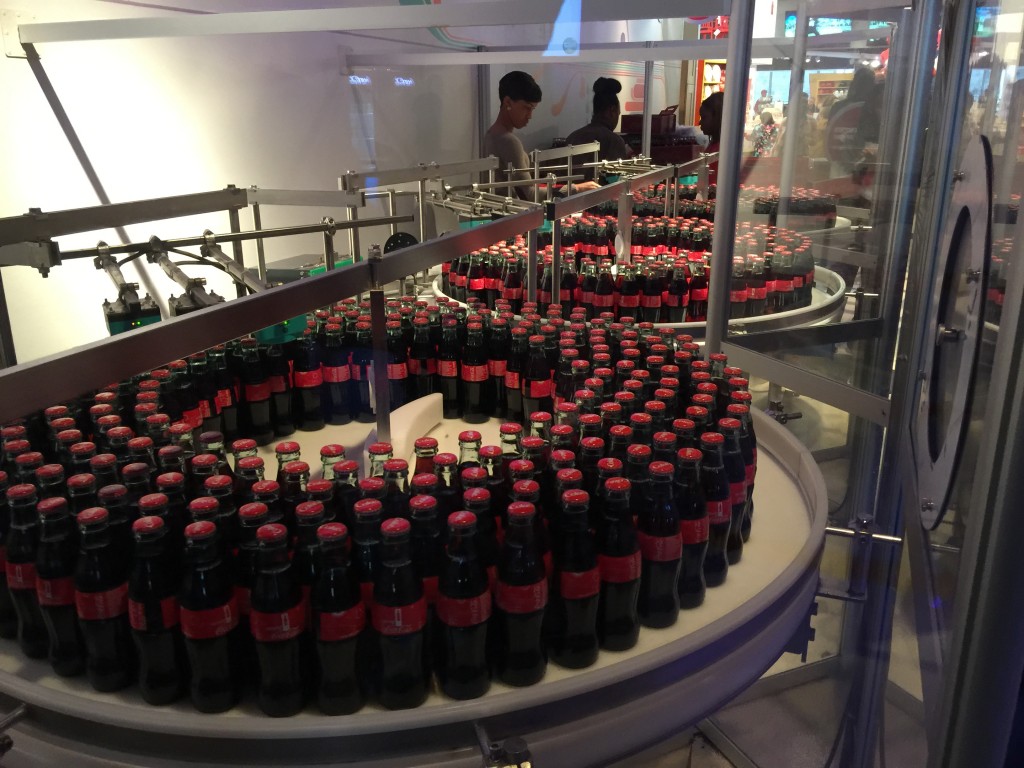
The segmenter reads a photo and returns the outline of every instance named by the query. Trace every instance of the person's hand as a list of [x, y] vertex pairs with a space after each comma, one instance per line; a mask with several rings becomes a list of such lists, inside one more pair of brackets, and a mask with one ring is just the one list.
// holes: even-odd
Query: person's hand
[[596, 181], [591, 180], [572, 184], [572, 193], [595, 190], [601, 187]]

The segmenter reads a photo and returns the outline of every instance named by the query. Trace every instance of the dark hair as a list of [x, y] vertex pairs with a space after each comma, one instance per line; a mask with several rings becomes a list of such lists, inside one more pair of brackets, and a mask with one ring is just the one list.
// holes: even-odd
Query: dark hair
[[499, 101], [503, 101], [506, 96], [515, 101], [524, 101], [538, 104], [542, 99], [542, 90], [531, 75], [522, 71], [511, 71], [503, 76], [499, 82]]
[[770, 125], [774, 124], [774, 117], [770, 111], [765, 110], [761, 113], [760, 118], [762, 124], [766, 125]]
[[594, 82], [593, 89], [594, 93], [593, 102], [593, 114], [596, 115], [600, 114], [612, 107], [619, 108], [619, 102], [617, 96], [623, 87], [617, 79], [600, 77]]

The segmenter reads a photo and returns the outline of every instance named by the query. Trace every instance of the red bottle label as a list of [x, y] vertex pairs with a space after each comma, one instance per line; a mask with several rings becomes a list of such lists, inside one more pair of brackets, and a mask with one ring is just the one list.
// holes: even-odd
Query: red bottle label
[[75, 594], [73, 577], [61, 577], [52, 579], [36, 578], [36, 592], [39, 606], [66, 606], [75, 604]]
[[480, 365], [470, 365], [462, 364], [461, 379], [467, 382], [484, 382], [488, 377], [488, 368], [486, 364]]
[[36, 571], [34, 563], [12, 563], [6, 560], [5, 565], [5, 572], [7, 580], [7, 585], [9, 589], [20, 590], [35, 590], [36, 580]]
[[409, 373], [413, 375], [433, 375], [437, 373], [437, 362], [434, 358], [429, 358], [425, 360], [421, 360], [410, 358], [407, 362]]
[[372, 377], [370, 371], [370, 366], [366, 366], [366, 373], [364, 379], [363, 367], [355, 362], [350, 365], [350, 379], [356, 381], [361, 381]]
[[183, 411], [182, 417], [182, 421], [187, 424], [193, 429], [197, 429], [201, 427], [203, 419], [201, 408], [198, 407], [193, 409]]
[[366, 627], [366, 609], [363, 603], [359, 603], [344, 611], [332, 613], [321, 613], [317, 614], [319, 624], [317, 635], [318, 640], [326, 642], [333, 642], [345, 640], [355, 637]]
[[428, 607], [436, 604], [439, 592], [438, 587], [438, 577], [436, 576], [427, 576], [422, 579], [423, 591], [423, 595]]
[[398, 636], [408, 634], [422, 630], [426, 624], [427, 608], [425, 599], [421, 598], [413, 604], [398, 607], [386, 606], [375, 604], [371, 607], [371, 615], [374, 628], [381, 634], [387, 636]]
[[408, 376], [408, 369], [406, 363], [392, 363], [387, 365], [387, 373], [389, 380], [405, 380]]
[[588, 304], [593, 304], [595, 295], [593, 291], [584, 291], [580, 293], [580, 302], [585, 305]]
[[502, 286], [501, 280], [497, 278], [485, 278], [485, 285], [486, 289], [491, 290], [500, 291]]
[[128, 605], [127, 595], [128, 585], [124, 583], [112, 589], [99, 592], [85, 592], [75, 591], [75, 603], [78, 616], [80, 620], [102, 620], [115, 618], [127, 613]]
[[216, 406], [219, 414], [224, 408], [231, 407], [234, 403], [235, 399], [231, 389], [222, 389], [217, 392], [215, 399]]
[[710, 524], [725, 524], [730, 522], [731, 518], [731, 508], [729, 499], [719, 501], [706, 501], [706, 507]]
[[515, 300], [522, 300], [524, 293], [523, 288], [519, 287], [520, 288], [504, 288], [501, 293], [502, 298], [512, 301]]
[[730, 493], [731, 503], [733, 506], [742, 505], [746, 503], [746, 481], [738, 483], [730, 483]]
[[779, 292], [788, 293], [793, 291], [794, 285], [792, 279], [776, 279], [776, 290]]
[[565, 599], [587, 599], [600, 593], [600, 569], [596, 567], [587, 571], [577, 572], [561, 571], [559, 575], [559, 587], [561, 596]]
[[474, 291], [480, 291], [486, 289], [486, 280], [483, 278], [476, 278], [468, 280], [468, 289]]
[[572, 289], [562, 288], [559, 292], [560, 301], [565, 302], [572, 301], [573, 297], [573, 293]]
[[634, 256], [642, 256], [643, 252], [643, 246], [639, 244], [635, 244], [631, 243], [630, 250], [630, 254]]
[[295, 371], [293, 376], [294, 386], [298, 388], [313, 388], [321, 386], [323, 382], [323, 375], [321, 369], [319, 368], [313, 371]]
[[793, 281], [793, 285], [794, 289], [802, 289], [804, 285], [804, 276], [794, 276]]
[[306, 619], [305, 604], [301, 601], [293, 607], [283, 612], [266, 612], [253, 610], [250, 615], [250, 624], [252, 635], [257, 642], [277, 642], [291, 639], [297, 637], [304, 629], [306, 625]]
[[351, 374], [349, 365], [340, 365], [338, 366], [322, 366], [322, 374], [323, 380], [328, 383], [342, 383], [350, 381]]
[[245, 398], [246, 402], [261, 402], [269, 399], [271, 394], [271, 389], [268, 381], [264, 381], [256, 384], [245, 384], [244, 389]]
[[662, 305], [670, 307], [679, 307], [679, 296], [676, 294], [672, 294], [665, 291], [662, 295]]
[[539, 399], [553, 396], [553, 382], [549, 379], [543, 380], [532, 380], [524, 382], [526, 389], [525, 396], [530, 398]]
[[438, 360], [437, 365], [437, 373], [442, 377], [453, 378], [458, 376], [458, 362], [451, 360]]
[[690, 292], [690, 300], [695, 302], [698, 301], [706, 301], [708, 298], [708, 289], [692, 289]]
[[476, 597], [461, 599], [451, 598], [443, 594], [438, 594], [437, 605], [437, 615], [441, 622], [448, 626], [455, 627], [470, 627], [484, 623], [490, 618], [492, 611], [492, 598], [490, 590], [486, 590]]
[[639, 295], [620, 295], [619, 302], [619, 306], [626, 308], [637, 308], [640, 304]]
[[762, 300], [767, 298], [767, 288], [753, 288], [748, 288], [748, 298], [752, 300]]
[[613, 583], [626, 583], [640, 578], [641, 568], [641, 554], [638, 549], [636, 552], [625, 556], [614, 556], [598, 555], [598, 564], [602, 581]]
[[603, 243], [595, 246], [595, 255], [599, 257], [608, 256], [609, 254], [609, 247], [607, 243]]
[[360, 585], [361, 598], [364, 605], [366, 605], [368, 610], [374, 605], [373, 594], [373, 584], [372, 580], [367, 582], [361, 582]]
[[268, 383], [271, 392], [277, 394], [288, 392], [288, 384], [286, 376], [282, 375], [273, 375], [268, 377]]
[[746, 303], [748, 296], [747, 290], [741, 291], [730, 291], [730, 302], [735, 303]]
[[614, 306], [614, 294], [599, 294], [595, 292], [593, 299], [593, 304], [595, 307], [610, 308]]
[[509, 389], [519, 389], [521, 384], [520, 373], [518, 372], [505, 370], [504, 379], [504, 386]]
[[182, 631], [185, 637], [195, 640], [213, 639], [225, 636], [239, 624], [239, 612], [234, 596], [228, 602], [223, 605], [214, 608], [198, 610], [180, 609], [180, 620]]
[[454, 278], [454, 284], [458, 287], [465, 287], [467, 283], [467, 275], [462, 275], [456, 274]]
[[641, 296], [640, 305], [645, 308], [660, 308], [662, 301], [661, 295], [649, 295], [645, 294]]
[[775, 280], [766, 280], [765, 287], [766, 292], [768, 293], [777, 291], [777, 284]]
[[672, 536], [653, 536], [638, 530], [637, 534], [641, 549], [642, 559], [652, 562], [669, 562], [679, 559], [682, 554], [682, 539], [679, 533]]
[[251, 591], [249, 587], [235, 586], [233, 592], [239, 614], [242, 616], [248, 616], [251, 612]]
[[503, 360], [489, 360], [488, 365], [488, 372], [491, 377], [504, 377], [506, 374], [507, 361]]
[[128, 604], [129, 621], [132, 628], [138, 631], [145, 631], [169, 629], [179, 625], [179, 605], [176, 597], [170, 596], [161, 600], [159, 605], [161, 617], [160, 626], [149, 626], [146, 617], [145, 604], [129, 599]]
[[703, 517], [698, 519], [685, 520], [681, 521], [681, 537], [683, 545], [690, 545], [703, 543], [708, 541], [709, 535], [709, 521], [707, 517]]
[[496, 602], [499, 608], [508, 613], [529, 613], [544, 609], [548, 601], [548, 583], [546, 577], [532, 584], [520, 586], [509, 585], [499, 580], [497, 586]]

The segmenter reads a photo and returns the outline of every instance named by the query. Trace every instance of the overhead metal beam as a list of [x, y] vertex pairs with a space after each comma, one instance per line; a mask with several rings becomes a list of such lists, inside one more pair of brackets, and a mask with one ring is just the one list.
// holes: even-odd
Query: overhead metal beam
[[[562, 5], [544, 0], [517, 0], [513, 2], [491, 2], [413, 6], [388, 5], [372, 7], [228, 13], [27, 24], [18, 26], [21, 44], [33, 44], [93, 40], [157, 38], [296, 32], [341, 31], [542, 24], [554, 24]], [[668, 18], [695, 15], [729, 15], [732, 0], [633, 0], [629, 4], [616, 0], [587, 0], [580, 8], [580, 22]]]

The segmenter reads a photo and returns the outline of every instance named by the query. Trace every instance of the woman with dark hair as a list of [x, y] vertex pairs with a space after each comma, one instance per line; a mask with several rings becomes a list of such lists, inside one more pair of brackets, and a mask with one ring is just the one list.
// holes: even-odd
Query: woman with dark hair
[[629, 157], [631, 153], [623, 138], [615, 132], [620, 116], [620, 107], [617, 95], [621, 90], [621, 84], [617, 79], [600, 77], [593, 84], [593, 109], [591, 122], [568, 135], [567, 142], [571, 145], [578, 145], [596, 141], [600, 143], [599, 156], [600, 160], [617, 160]]
[[[530, 163], [522, 143], [512, 130], [526, 127], [542, 97], [542, 90], [532, 76], [522, 71], [511, 71], [499, 80], [499, 114], [483, 138], [482, 156], [496, 156], [500, 163], [497, 176], [498, 180], [526, 180], [532, 177], [527, 170], [518, 170], [509, 175], [506, 171], [510, 163], [515, 169], [527, 169]], [[531, 186], [521, 185], [512, 188], [521, 199], [533, 199]], [[567, 193], [596, 187], [593, 183], [585, 183], [578, 185], [567, 185], [562, 189]]]

